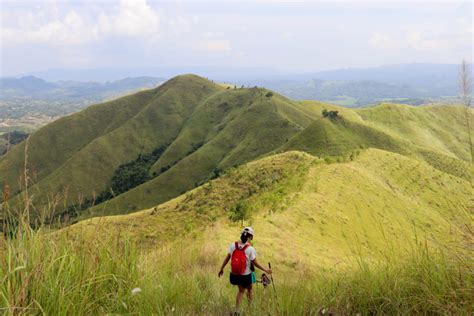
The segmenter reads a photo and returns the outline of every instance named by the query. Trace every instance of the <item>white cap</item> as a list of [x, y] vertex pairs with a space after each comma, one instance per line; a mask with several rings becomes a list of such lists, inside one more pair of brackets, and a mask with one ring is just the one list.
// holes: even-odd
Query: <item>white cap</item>
[[251, 235], [254, 236], [254, 229], [253, 231], [252, 227], [246, 227], [242, 230], [241, 234], [245, 233], [246, 232]]

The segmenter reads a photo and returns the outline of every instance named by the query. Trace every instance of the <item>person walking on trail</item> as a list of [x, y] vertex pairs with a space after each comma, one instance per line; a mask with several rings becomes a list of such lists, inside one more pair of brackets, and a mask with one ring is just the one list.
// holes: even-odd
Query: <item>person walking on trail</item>
[[252, 265], [269, 274], [273, 273], [271, 269], [266, 269], [257, 262], [257, 254], [255, 248], [250, 245], [249, 241], [253, 240], [254, 232], [251, 227], [245, 227], [241, 233], [240, 240], [233, 243], [229, 246], [228, 253], [223, 262], [217, 277], [222, 277], [226, 265], [231, 259], [230, 284], [238, 286], [238, 292], [236, 298], [236, 312], [239, 313], [241, 302], [246, 289], [247, 291], [247, 297], [250, 303], [253, 297], [252, 286], [253, 281], [252, 278]]

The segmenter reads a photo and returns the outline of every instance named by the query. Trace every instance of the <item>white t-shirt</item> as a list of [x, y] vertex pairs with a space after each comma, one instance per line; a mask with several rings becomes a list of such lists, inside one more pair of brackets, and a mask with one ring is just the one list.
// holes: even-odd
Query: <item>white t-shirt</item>
[[[249, 245], [245, 250], [246, 258], [247, 258], [246, 263], [246, 271], [245, 269], [244, 275], [248, 275], [252, 272], [250, 268], [251, 266], [251, 261], [255, 260], [257, 255], [255, 248]], [[235, 242], [229, 246], [228, 254], [232, 256], [232, 254], [235, 249]], [[238, 245], [239, 249], [241, 249], [245, 246], [239, 240]]]

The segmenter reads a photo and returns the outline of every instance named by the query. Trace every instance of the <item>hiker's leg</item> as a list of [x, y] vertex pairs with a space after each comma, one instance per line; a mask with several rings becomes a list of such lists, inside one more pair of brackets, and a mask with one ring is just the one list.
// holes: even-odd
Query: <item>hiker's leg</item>
[[253, 299], [253, 288], [251, 284], [250, 286], [247, 290], [247, 297], [249, 301], [249, 303], [251, 303]]
[[239, 309], [241, 304], [242, 298], [244, 294], [245, 290], [245, 288], [240, 285], [238, 285], [238, 290], [239, 290], [237, 294], [236, 301], [236, 307], [238, 311]]

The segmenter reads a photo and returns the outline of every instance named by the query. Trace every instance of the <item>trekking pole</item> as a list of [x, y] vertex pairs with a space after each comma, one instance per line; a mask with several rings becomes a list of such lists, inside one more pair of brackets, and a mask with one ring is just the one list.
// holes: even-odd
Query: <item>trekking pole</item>
[[[273, 275], [274, 274], [270, 274], [272, 285], [273, 289], [274, 289], [275, 296], [278, 300], [276, 289], [274, 284]], [[271, 269], [271, 265], [269, 261], [268, 263], [269, 269]]]

